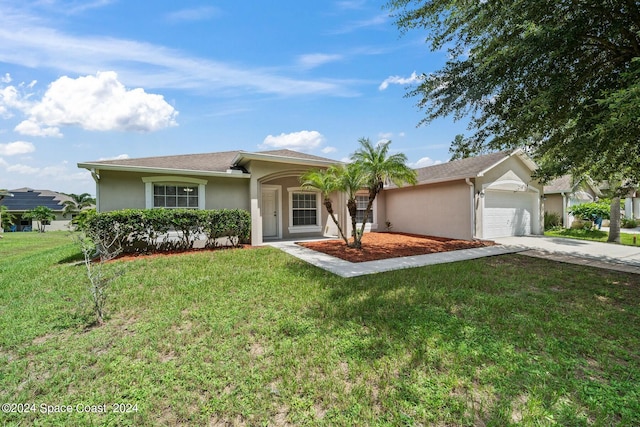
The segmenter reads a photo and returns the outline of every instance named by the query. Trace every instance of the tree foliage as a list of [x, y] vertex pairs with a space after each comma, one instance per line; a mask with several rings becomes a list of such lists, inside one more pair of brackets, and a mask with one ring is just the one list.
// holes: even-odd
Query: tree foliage
[[579, 175], [587, 174], [596, 180], [607, 180], [612, 173], [623, 173], [626, 179], [638, 180], [640, 173], [640, 159], [638, 155], [640, 95], [640, 2], [631, 0], [583, 1], [548, 0], [480, 1], [437, 0], [392, 0], [389, 4], [402, 31], [417, 29], [426, 30], [426, 39], [432, 51], [446, 50], [450, 58], [442, 68], [430, 74], [423, 74], [422, 83], [408, 94], [419, 98], [418, 105], [427, 112], [422, 124], [451, 114], [455, 118], [471, 117], [471, 128], [476, 132], [469, 138], [473, 143], [495, 150], [524, 145], [544, 167], [542, 171], [550, 175], [559, 175], [570, 172]]
[[26, 212], [22, 217], [26, 219], [30, 219], [38, 222], [38, 231], [41, 233], [45, 232], [45, 228], [47, 224], [51, 221], [55, 219], [55, 213], [49, 208], [45, 206], [38, 206], [31, 210]]
[[366, 224], [371, 213], [374, 200], [386, 184], [392, 183], [400, 187], [406, 183], [417, 184], [416, 172], [406, 165], [407, 159], [406, 155], [402, 153], [389, 154], [389, 148], [391, 141], [382, 142], [374, 145], [367, 137], [359, 139], [360, 147], [352, 154], [351, 159], [363, 176], [364, 185], [368, 192], [368, 202], [359, 232], [356, 228], [356, 221], [355, 214], [350, 211], [352, 222], [354, 243], [357, 248], [361, 248], [361, 240]]
[[68, 215], [77, 215], [82, 211], [95, 205], [96, 201], [89, 193], [83, 193], [79, 195], [77, 194], [71, 193], [67, 195], [73, 200], [68, 200], [64, 202], [63, 215], [65, 217]]

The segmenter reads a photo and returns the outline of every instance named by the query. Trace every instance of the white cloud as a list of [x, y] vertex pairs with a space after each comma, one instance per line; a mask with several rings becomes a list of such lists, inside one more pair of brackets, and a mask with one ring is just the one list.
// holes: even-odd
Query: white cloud
[[399, 84], [406, 85], [418, 83], [422, 82], [423, 78], [422, 76], [418, 76], [414, 70], [410, 77], [391, 76], [384, 80], [380, 85], [378, 89], [381, 91], [386, 90], [390, 84]]
[[358, 30], [366, 28], [382, 26], [386, 24], [389, 18], [387, 14], [380, 14], [369, 19], [357, 21], [349, 23], [345, 26], [330, 33], [336, 35], [349, 33], [354, 32]]
[[344, 56], [337, 54], [325, 54], [317, 53], [315, 54], [308, 54], [302, 55], [298, 57], [298, 63], [301, 68], [306, 69], [310, 69], [318, 67], [331, 62], [335, 62], [341, 60]]
[[322, 150], [321, 149], [322, 153], [327, 154], [332, 153], [337, 151], [337, 148], [335, 147], [327, 146], [328, 147], [324, 147]]
[[41, 171], [40, 170], [39, 168], [33, 167], [27, 165], [20, 164], [16, 164], [8, 166], [6, 170], [9, 172], [13, 172], [21, 174], [32, 175], [36, 174]]
[[4, 144], [0, 144], [0, 155], [5, 156], [10, 156], [14, 155], [30, 153], [35, 151], [35, 147], [32, 143], [23, 141], [17, 141]]
[[13, 80], [12, 79], [9, 73], [6, 73], [5, 76], [1, 77], [0, 79], [0, 83], [9, 83]]
[[220, 10], [214, 7], [203, 6], [203, 7], [184, 9], [173, 12], [167, 15], [167, 20], [174, 23], [185, 22], [200, 21], [207, 20], [219, 14]]
[[410, 167], [415, 168], [420, 168], [435, 165], [440, 164], [443, 162], [439, 160], [435, 161], [429, 157], [423, 157], [416, 162], [409, 165]]
[[93, 131], [107, 131], [111, 130], [149, 132], [176, 125], [175, 119], [178, 113], [174, 108], [165, 101], [162, 95], [149, 94], [140, 88], [129, 90], [119, 81], [115, 72], [109, 71], [74, 79], [64, 76], [50, 84], [41, 101], [35, 103], [28, 111], [29, 118], [16, 126], [15, 131], [23, 134], [35, 136], [61, 136], [59, 126], [74, 126]]
[[117, 160], [128, 159], [131, 157], [127, 154], [122, 154], [115, 156], [111, 157], [99, 158], [98, 161], [113, 160]]
[[249, 67], [192, 56], [178, 50], [159, 45], [111, 37], [77, 35], [60, 31], [43, 24], [41, 19], [3, 4], [0, 19], [0, 62], [31, 68], [46, 68], [74, 74], [92, 74], [96, 69], [109, 70], [117, 69], [127, 85], [143, 87], [204, 90], [220, 95], [223, 90], [238, 90], [244, 94], [248, 91], [289, 96], [301, 96], [311, 94], [327, 94], [335, 96], [352, 96], [355, 92], [347, 87], [348, 83], [325, 79], [303, 80], [280, 75], [271, 69]]
[[0, 166], [5, 167], [10, 165], [2, 158], [0, 158]]
[[324, 136], [320, 133], [316, 131], [310, 131], [304, 130], [299, 132], [295, 132], [287, 134], [283, 133], [277, 136], [269, 135], [265, 138], [260, 148], [269, 148], [290, 149], [300, 151], [311, 151], [321, 146], [324, 140]]
[[35, 136], [44, 137], [56, 137], [58, 138], [63, 136], [58, 127], [44, 127], [39, 123], [34, 120], [30, 119], [29, 120], [25, 120], [18, 124], [13, 130], [23, 135]]
[[382, 132], [378, 134], [378, 138], [380, 139], [389, 140], [393, 137], [393, 133], [391, 132]]

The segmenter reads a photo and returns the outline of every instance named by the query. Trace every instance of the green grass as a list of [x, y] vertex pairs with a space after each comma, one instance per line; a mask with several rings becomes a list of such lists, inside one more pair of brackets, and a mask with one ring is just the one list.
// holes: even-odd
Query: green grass
[[[492, 425], [627, 426], [640, 425], [640, 276], [511, 255], [386, 273], [350, 279], [341, 279], [272, 248], [229, 250], [111, 262], [106, 269], [125, 267], [127, 273], [112, 283], [106, 326], [95, 327], [86, 299], [84, 266], [72, 264], [79, 252], [66, 234], [6, 234], [0, 245], [0, 403], [33, 403], [36, 413], [0, 413], [1, 425], [317, 425]], [[77, 413], [76, 405], [106, 405], [107, 414]], [[44, 414], [47, 405], [72, 405], [71, 414]], [[137, 405], [134, 412], [113, 414], [111, 404]]]
[[[560, 229], [554, 230], [545, 231], [544, 236], [563, 237], [584, 240], [590, 240], [594, 241], [607, 242], [609, 234], [605, 231], [597, 230], [571, 229]], [[624, 245], [634, 246], [634, 235], [637, 239], [636, 246], [640, 246], [640, 235], [620, 232], [620, 243]]]

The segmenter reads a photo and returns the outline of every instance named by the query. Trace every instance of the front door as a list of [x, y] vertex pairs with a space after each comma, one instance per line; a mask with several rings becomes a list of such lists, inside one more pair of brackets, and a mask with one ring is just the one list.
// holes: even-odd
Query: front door
[[263, 238], [273, 238], [278, 237], [278, 223], [277, 200], [277, 190], [273, 189], [262, 190], [262, 220]]

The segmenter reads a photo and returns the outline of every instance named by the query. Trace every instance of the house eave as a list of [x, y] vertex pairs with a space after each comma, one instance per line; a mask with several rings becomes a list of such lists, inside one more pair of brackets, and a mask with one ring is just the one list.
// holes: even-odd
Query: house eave
[[342, 163], [338, 161], [326, 161], [314, 159], [307, 159], [292, 157], [261, 153], [253, 153], [241, 151], [236, 155], [232, 161], [232, 165], [237, 166], [243, 166], [248, 162], [253, 160], [297, 165], [301, 165], [314, 167], [327, 167]]
[[138, 166], [112, 165], [113, 164], [90, 163], [77, 163], [78, 168], [83, 168], [95, 172], [102, 170], [113, 171], [148, 173], [156, 173], [174, 175], [188, 175], [214, 177], [237, 178], [243, 178], [247, 179], [251, 177], [251, 174], [241, 173], [233, 172], [235, 173], [216, 171], [210, 171], [183, 169], [165, 168]]

